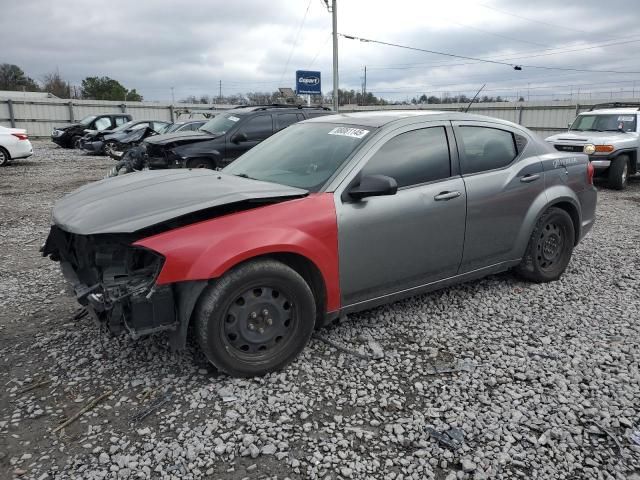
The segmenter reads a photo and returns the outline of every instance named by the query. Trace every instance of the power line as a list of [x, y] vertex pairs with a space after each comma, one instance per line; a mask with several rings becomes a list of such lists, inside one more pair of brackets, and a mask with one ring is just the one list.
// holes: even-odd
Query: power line
[[297, 44], [298, 38], [304, 24], [306, 20], [311, 4], [311, 0], [309, 0], [304, 14], [301, 22], [299, 26], [293, 43], [288, 57], [284, 68], [280, 78], [279, 83], [281, 83], [287, 70], [290, 61], [294, 50]]
[[518, 64], [495, 60], [485, 59], [431, 50], [403, 45], [387, 42], [359, 37], [352, 35], [338, 34], [346, 39], [355, 40], [366, 43], [373, 43], [405, 49], [438, 55], [469, 60], [473, 60], [479, 63], [488, 63], [500, 65], [509, 66], [517, 70], [521, 69], [522, 67], [549, 70], [554, 70], [573, 71], [595, 73], [639, 74], [640, 72], [636, 71], [625, 72], [609, 70], [597, 70], [583, 69], [564, 67], [554, 67], [530, 65]]
[[[589, 50], [611, 46], [632, 43], [640, 42], [640, 38], [637, 39], [593, 45], [585, 47], [546, 53], [541, 53], [533, 55], [521, 56], [493, 57], [486, 57], [490, 60], [493, 59], [502, 61], [524, 59], [563, 54]], [[408, 64], [399, 64], [396, 66], [371, 66], [370, 69], [383, 70], [400, 70], [429, 67], [447, 67], [469, 65], [474, 65], [480, 62], [468, 62], [464, 63], [454, 63], [426, 64], [422, 63]], [[555, 49], [547, 49], [550, 50], [557, 50]]]

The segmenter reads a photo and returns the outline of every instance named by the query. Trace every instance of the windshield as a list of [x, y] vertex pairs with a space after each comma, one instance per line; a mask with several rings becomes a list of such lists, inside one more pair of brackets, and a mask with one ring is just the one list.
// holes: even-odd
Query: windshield
[[324, 123], [303, 123], [290, 126], [270, 137], [243, 155], [222, 171], [226, 173], [305, 189], [316, 193], [336, 171], [340, 169], [354, 151], [372, 132], [372, 128], [356, 127]]
[[636, 114], [631, 113], [629, 114], [591, 114], [579, 115], [571, 126], [569, 130], [582, 131], [613, 131], [636, 132]]
[[199, 129], [208, 133], [215, 134], [224, 134], [231, 128], [241, 119], [240, 116], [229, 113], [225, 113], [217, 116], [212, 119], [208, 121]]
[[86, 126], [90, 124], [96, 117], [95, 115], [91, 115], [83, 118], [79, 123], [82, 125]]

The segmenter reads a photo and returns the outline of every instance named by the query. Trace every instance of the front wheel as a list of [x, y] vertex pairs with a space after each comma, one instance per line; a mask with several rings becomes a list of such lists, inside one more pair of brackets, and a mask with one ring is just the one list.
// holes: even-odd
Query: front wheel
[[209, 361], [221, 371], [233, 376], [246, 377], [260, 376], [286, 366], [304, 349], [313, 331], [315, 320], [315, 300], [307, 283], [296, 271], [277, 261], [265, 259], [252, 261], [238, 267], [226, 274], [205, 290], [197, 305], [195, 313], [195, 332], [198, 343]]
[[215, 165], [213, 161], [209, 159], [205, 158], [197, 158], [193, 159], [187, 160], [186, 167], [190, 169], [197, 168], [201, 168], [214, 169]]
[[530, 238], [525, 255], [516, 271], [525, 279], [539, 283], [557, 280], [564, 272], [571, 258], [575, 239], [575, 232], [573, 222], [569, 214], [563, 209], [552, 207], [547, 210], [538, 221]]
[[72, 149], [81, 149], [82, 145], [81, 146], [82, 137], [78, 135], [72, 137], [71, 146]]
[[103, 150], [106, 155], [111, 156], [112, 156], [113, 151], [114, 153], [115, 142], [111, 141], [106, 141], [103, 146]]
[[618, 190], [623, 190], [627, 186], [629, 173], [629, 158], [625, 155], [621, 155], [612, 160], [612, 161], [608, 171], [608, 183], [611, 188]]

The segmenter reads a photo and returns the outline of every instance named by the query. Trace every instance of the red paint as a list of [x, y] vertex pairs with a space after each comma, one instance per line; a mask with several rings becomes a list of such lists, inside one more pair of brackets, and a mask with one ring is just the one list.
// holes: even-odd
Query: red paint
[[167, 284], [182, 281], [209, 279], [219, 277], [232, 267], [245, 260], [261, 255], [272, 253], [297, 253], [307, 258], [316, 265], [323, 276], [327, 291], [327, 311], [331, 312], [340, 309], [337, 224], [333, 193], [322, 193], [223, 216], [176, 229], [140, 240], [136, 244], [153, 250], [163, 255], [166, 260], [158, 279], [157, 284]]

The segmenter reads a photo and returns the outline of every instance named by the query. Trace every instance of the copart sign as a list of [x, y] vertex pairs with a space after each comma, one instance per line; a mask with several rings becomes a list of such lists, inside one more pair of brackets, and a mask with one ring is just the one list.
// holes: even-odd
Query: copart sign
[[302, 71], [298, 70], [300, 71], [296, 71], [296, 94], [321, 94], [321, 73], [318, 71]]

